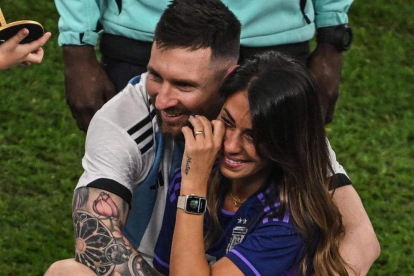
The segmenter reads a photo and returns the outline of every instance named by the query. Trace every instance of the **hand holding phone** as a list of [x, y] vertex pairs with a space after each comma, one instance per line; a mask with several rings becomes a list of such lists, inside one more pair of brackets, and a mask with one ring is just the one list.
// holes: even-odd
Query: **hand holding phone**
[[17, 34], [21, 30], [25, 28], [30, 32], [20, 43], [21, 44], [29, 43], [38, 39], [43, 36], [44, 32], [43, 26], [39, 23], [35, 21], [27, 20], [18, 21], [10, 23], [6, 23], [6, 21], [0, 8], [0, 44], [8, 40]]
[[43, 28], [39, 23], [32, 21], [28, 23], [28, 21], [20, 21], [9, 24], [6, 23], [0, 9], [0, 71], [15, 66], [28, 66], [32, 63], [39, 63], [42, 61], [44, 53], [42, 47], [52, 35], [49, 33], [43, 34]]

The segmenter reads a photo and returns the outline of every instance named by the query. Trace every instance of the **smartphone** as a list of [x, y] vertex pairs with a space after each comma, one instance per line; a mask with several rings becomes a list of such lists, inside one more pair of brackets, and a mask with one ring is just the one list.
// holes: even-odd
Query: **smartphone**
[[35, 21], [27, 20], [17, 21], [10, 23], [6, 23], [6, 22], [0, 8], [0, 44], [6, 41], [18, 33], [21, 29], [26, 28], [29, 30], [28, 36], [23, 39], [20, 44], [28, 43], [38, 39], [43, 36], [44, 32], [43, 26], [39, 23]]

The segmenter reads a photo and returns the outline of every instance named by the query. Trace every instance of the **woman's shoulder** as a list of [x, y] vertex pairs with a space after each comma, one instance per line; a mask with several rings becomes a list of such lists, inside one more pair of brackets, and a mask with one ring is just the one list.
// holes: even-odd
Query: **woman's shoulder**
[[251, 203], [251, 212], [256, 213], [255, 218], [255, 223], [256, 227], [268, 226], [275, 225], [285, 226], [287, 228], [294, 228], [293, 220], [290, 211], [288, 207], [283, 208], [283, 207], [278, 196], [272, 196], [269, 188], [261, 190], [255, 195]]
[[291, 217], [289, 210], [282, 212], [280, 210], [280, 203], [277, 201], [271, 204], [267, 200], [262, 203], [259, 199], [255, 207], [257, 212], [250, 225], [247, 223], [245, 228], [241, 227], [235, 227], [232, 234], [226, 257], [232, 261], [247, 275], [280, 275], [285, 272], [296, 270], [296, 263], [305, 245], [303, 237], [295, 226]]

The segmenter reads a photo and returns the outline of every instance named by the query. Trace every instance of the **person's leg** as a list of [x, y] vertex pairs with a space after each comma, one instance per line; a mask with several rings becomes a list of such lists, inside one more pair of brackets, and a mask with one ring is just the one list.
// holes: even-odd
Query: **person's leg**
[[96, 274], [90, 269], [86, 266], [81, 264], [81, 263], [76, 262], [75, 259], [68, 259], [64, 260], [61, 260], [56, 262], [51, 265], [44, 275], [45, 276], [96, 276]]
[[102, 55], [102, 59], [101, 61], [102, 65], [107, 73], [109, 78], [113, 83], [118, 94], [128, 83], [132, 78], [143, 73], [147, 71], [146, 69], [146, 65], [134, 64], [118, 60], [108, 57]]
[[115, 87], [117, 92], [121, 91], [126, 86], [130, 79], [147, 71], [147, 66], [149, 61], [151, 50], [151, 42], [138, 41], [121, 36], [107, 34], [103, 34], [101, 40], [100, 47], [100, 51], [102, 55], [102, 64], [108, 75]]

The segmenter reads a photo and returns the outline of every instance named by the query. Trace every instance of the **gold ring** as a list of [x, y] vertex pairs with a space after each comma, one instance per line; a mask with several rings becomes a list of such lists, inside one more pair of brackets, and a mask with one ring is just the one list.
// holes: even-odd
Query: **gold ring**
[[204, 133], [204, 131], [195, 131], [195, 135], [205, 134]]

